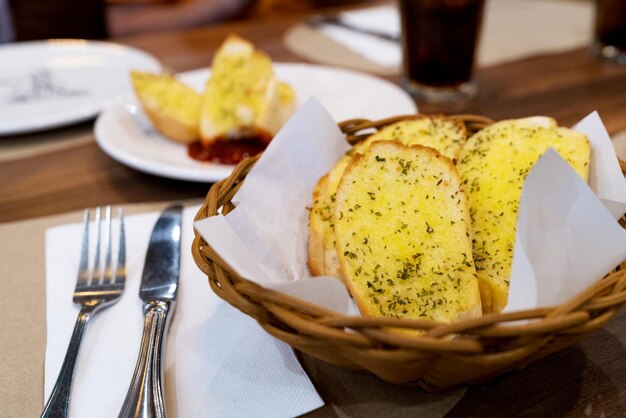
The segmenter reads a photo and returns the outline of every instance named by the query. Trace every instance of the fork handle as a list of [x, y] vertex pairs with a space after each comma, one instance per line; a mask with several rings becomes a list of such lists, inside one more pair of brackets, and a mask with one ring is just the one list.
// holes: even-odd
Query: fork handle
[[87, 323], [93, 313], [99, 304], [96, 303], [83, 305], [78, 315], [68, 347], [63, 363], [50, 397], [44, 408], [40, 418], [55, 418], [68, 417], [71, 391], [75, 367], [77, 360], [81, 343]]
[[138, 359], [132, 380], [118, 418], [166, 418], [164, 394], [162, 359], [163, 348], [169, 322], [174, 306], [174, 301], [153, 301], [145, 304], [144, 309], [145, 316], [143, 334]]

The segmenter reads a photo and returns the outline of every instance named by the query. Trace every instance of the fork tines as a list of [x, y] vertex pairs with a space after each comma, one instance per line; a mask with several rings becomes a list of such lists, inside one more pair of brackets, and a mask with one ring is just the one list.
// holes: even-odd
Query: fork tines
[[[83, 289], [87, 287], [101, 285], [114, 285], [123, 286], [125, 277], [125, 231], [123, 210], [120, 206], [118, 210], [119, 228], [119, 242], [115, 268], [114, 270], [112, 254], [113, 252], [112, 213], [111, 206], [104, 207], [104, 223], [102, 217], [102, 208], [99, 207], [95, 209], [95, 216], [94, 225], [96, 236], [95, 249], [93, 257], [93, 266], [89, 269], [90, 235], [90, 209], [85, 209], [83, 217], [83, 235], [81, 247], [81, 255], [76, 290]], [[106, 244], [106, 252], [104, 256], [104, 267], [101, 262], [102, 254], [102, 243]], [[102, 238], [106, 236], [106, 243]]]

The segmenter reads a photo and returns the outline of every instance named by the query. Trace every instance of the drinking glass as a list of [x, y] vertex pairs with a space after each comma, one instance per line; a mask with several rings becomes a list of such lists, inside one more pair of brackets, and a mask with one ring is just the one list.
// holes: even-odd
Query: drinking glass
[[596, 0], [596, 9], [595, 34], [592, 49], [599, 56], [612, 61], [622, 64], [626, 64], [626, 0]]
[[399, 0], [402, 31], [403, 63], [402, 85], [407, 91], [418, 99], [433, 103], [447, 103], [466, 100], [475, 96], [477, 89], [473, 79], [474, 65], [478, 39], [482, 23], [484, 0]]

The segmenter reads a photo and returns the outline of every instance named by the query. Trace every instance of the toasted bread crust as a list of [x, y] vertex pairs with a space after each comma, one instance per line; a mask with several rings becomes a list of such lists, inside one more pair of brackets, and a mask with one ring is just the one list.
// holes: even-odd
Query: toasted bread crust
[[198, 125], [188, 125], [168, 115], [159, 114], [159, 112], [144, 106], [144, 111], [156, 130], [166, 137], [174, 141], [185, 144], [189, 144], [199, 139]]
[[419, 115], [412, 119], [401, 121], [387, 126], [370, 136], [364, 143], [363, 147], [368, 147], [372, 142], [380, 140], [398, 140], [402, 143], [408, 145], [417, 144], [427, 146], [435, 149], [445, 156], [449, 158], [454, 162], [458, 160], [462, 148], [467, 138], [467, 131], [465, 125], [460, 121], [451, 119], [441, 115]]
[[[229, 36], [216, 53], [212, 66], [212, 74], [207, 82], [202, 102], [200, 129], [201, 142], [206, 146], [225, 138], [236, 137], [244, 130], [261, 130], [273, 136], [283, 124], [281, 109], [291, 103], [282, 104], [278, 86], [270, 57], [262, 51], [255, 49], [253, 44], [237, 36]], [[283, 85], [280, 91], [286, 91]]]
[[471, 251], [471, 238], [469, 216], [459, 174], [451, 161], [432, 148], [419, 145], [406, 146], [396, 141], [378, 141], [371, 144], [367, 152], [355, 156], [344, 172], [337, 190], [334, 218], [337, 254], [347, 285], [363, 315], [430, 319], [442, 322], [448, 322], [479, 316], [481, 312], [480, 298]]
[[316, 203], [318, 202], [320, 197], [325, 191], [328, 181], [328, 175], [324, 175], [318, 182], [313, 191], [313, 207], [309, 214], [309, 230], [308, 253], [308, 266], [312, 275], [317, 276], [322, 276], [326, 274], [324, 268], [324, 237], [323, 226], [326, 218], [332, 215], [324, 208], [316, 207]]
[[[314, 201], [312, 211], [319, 212], [329, 207], [332, 213], [334, 206], [334, 197], [340, 180], [346, 168], [355, 154], [365, 152], [373, 142], [381, 140], [397, 140], [407, 145], [418, 144], [435, 146], [441, 153], [447, 152], [452, 159], [457, 158], [466, 139], [466, 130], [463, 123], [438, 115], [432, 116], [418, 115], [412, 119], [389, 125], [357, 145], [342, 158], [329, 173], [324, 192], [320, 193]], [[322, 235], [324, 266], [323, 270], [325, 275], [336, 277], [343, 279], [335, 245], [335, 237], [332, 219], [327, 217], [316, 224], [316, 230], [310, 233]], [[315, 237], [315, 243], [319, 243], [319, 238]], [[318, 251], [313, 254], [318, 255]]]
[[178, 142], [187, 144], [199, 139], [199, 126], [200, 96], [197, 92], [168, 74], [156, 74], [134, 71], [130, 74], [136, 96], [140, 102], [143, 110], [152, 123], [156, 130], [168, 138]]

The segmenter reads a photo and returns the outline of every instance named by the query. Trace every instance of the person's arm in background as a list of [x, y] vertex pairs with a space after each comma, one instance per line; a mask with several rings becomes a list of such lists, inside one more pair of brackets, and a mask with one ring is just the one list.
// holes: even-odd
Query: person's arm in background
[[14, 38], [14, 34], [11, 16], [9, 5], [7, 0], [0, 0], [0, 44], [2, 43], [11, 42]]
[[115, 1], [109, 2], [106, 6], [106, 11], [108, 34], [113, 37], [145, 32], [173, 30], [177, 28], [198, 26], [235, 17], [252, 4], [256, 0], [178, 0], [167, 2], [144, 4], [122, 4]]

